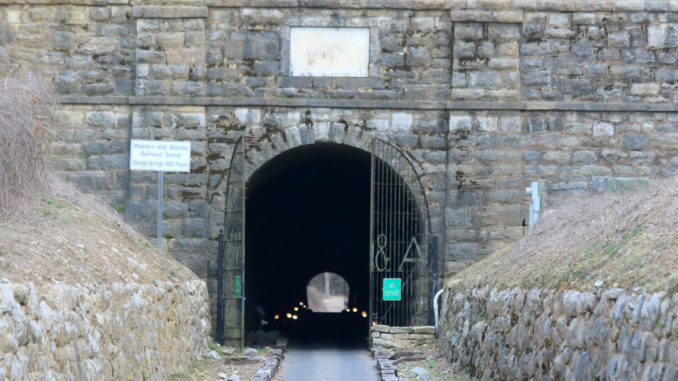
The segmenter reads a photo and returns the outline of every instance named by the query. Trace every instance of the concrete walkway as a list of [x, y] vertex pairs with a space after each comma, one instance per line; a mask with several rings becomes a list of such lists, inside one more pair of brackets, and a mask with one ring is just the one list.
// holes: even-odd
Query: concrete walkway
[[337, 347], [318, 347], [304, 346], [306, 347], [289, 348], [282, 363], [283, 381], [379, 381], [376, 365], [376, 361], [372, 359], [366, 349], [345, 349]]

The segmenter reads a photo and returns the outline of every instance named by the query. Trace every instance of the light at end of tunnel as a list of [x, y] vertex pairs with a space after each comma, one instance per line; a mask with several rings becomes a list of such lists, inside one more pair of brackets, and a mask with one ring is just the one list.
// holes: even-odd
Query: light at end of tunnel
[[355, 307], [351, 310], [354, 312], [358, 312], [358, 311], [357, 307]]
[[291, 317], [295, 320], [299, 319], [298, 318], [298, 317], [296, 314]]
[[279, 314], [275, 314], [277, 315], [274, 315], [274, 319], [277, 320], [280, 318]]
[[299, 307], [295, 306], [294, 309], [294, 311], [299, 311]]
[[362, 311], [361, 314], [361, 315], [363, 318], [367, 318], [368, 315], [366, 311]]
[[292, 318], [292, 314], [290, 313], [286, 313], [286, 317], [288, 318]]

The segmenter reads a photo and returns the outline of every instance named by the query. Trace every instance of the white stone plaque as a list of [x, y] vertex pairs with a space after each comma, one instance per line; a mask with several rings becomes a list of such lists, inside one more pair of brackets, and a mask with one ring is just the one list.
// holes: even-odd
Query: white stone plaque
[[131, 139], [130, 158], [130, 170], [142, 170], [166, 172], [190, 172], [191, 146], [191, 141], [170, 141], [148, 140], [139, 140]]
[[290, 31], [290, 76], [355, 77], [367, 77], [369, 73], [369, 28], [338, 28], [316, 27], [292, 27]]

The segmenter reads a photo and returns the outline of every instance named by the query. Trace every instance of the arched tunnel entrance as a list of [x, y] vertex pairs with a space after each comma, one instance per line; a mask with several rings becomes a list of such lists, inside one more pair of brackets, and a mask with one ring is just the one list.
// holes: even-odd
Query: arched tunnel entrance
[[[260, 329], [262, 319], [268, 322], [264, 329], [277, 329], [293, 340], [314, 339], [339, 339], [366, 342], [369, 324], [363, 313], [369, 306], [370, 153], [344, 145], [324, 143], [305, 146], [290, 150], [272, 159], [261, 167], [249, 178], [247, 186], [246, 246], [247, 263], [245, 273], [247, 296], [245, 311], [245, 330], [249, 332]], [[339, 313], [315, 312], [308, 310], [307, 287], [313, 277], [324, 272], [336, 273], [348, 283], [349, 292], [346, 309]]]

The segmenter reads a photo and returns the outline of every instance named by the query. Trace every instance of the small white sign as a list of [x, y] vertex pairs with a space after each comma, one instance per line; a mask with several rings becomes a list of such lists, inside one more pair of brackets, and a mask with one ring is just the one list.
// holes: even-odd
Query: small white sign
[[290, 31], [290, 75], [295, 76], [325, 76], [348, 77], [367, 77], [369, 73], [369, 28], [339, 28], [317, 27], [292, 27]]
[[190, 172], [191, 146], [191, 141], [171, 141], [149, 140], [138, 140], [132, 139], [130, 151], [130, 170], [143, 170], [165, 172]]

